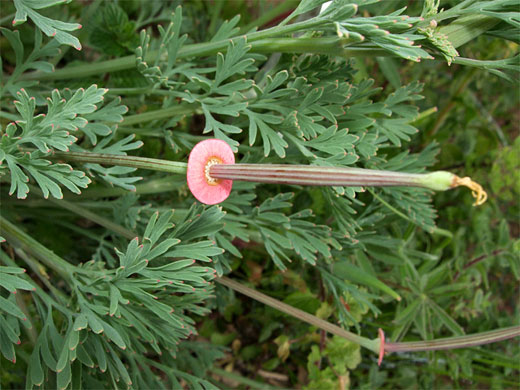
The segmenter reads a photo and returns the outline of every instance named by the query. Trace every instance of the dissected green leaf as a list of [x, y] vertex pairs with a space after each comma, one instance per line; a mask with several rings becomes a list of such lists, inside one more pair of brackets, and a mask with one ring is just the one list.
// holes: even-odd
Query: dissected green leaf
[[[29, 0], [14, 0], [14, 4], [16, 8], [16, 14], [12, 25], [18, 25], [26, 22], [28, 17], [48, 36], [54, 37], [59, 43], [72, 46], [78, 50], [82, 48], [79, 40], [68, 32], [80, 29], [82, 26], [76, 23], [68, 23], [46, 17], [37, 12], [36, 10], [53, 6], [64, 1], [52, 0], [43, 0], [36, 2]], [[66, 0], [68, 3], [70, 0]]]

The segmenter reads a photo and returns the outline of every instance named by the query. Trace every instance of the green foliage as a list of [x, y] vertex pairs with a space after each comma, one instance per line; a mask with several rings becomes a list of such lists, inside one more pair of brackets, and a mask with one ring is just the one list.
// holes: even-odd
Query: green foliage
[[[71, 134], [81, 131], [87, 136], [94, 145], [97, 141], [97, 136], [109, 135], [112, 131], [105, 122], [117, 122], [122, 120], [121, 114], [127, 111], [126, 107], [118, 104], [120, 100], [115, 100], [98, 110], [103, 103], [106, 90], [93, 85], [86, 89], [80, 88], [74, 93], [66, 89], [62, 95], [58, 90], [53, 90], [47, 102], [47, 113], [35, 115], [36, 105], [35, 98], [29, 96], [24, 89], [17, 93], [19, 100], [14, 102], [20, 119], [11, 123], [5, 128], [0, 144], [0, 163], [5, 161], [6, 165], [0, 166], [0, 175], [6, 175], [8, 171], [11, 177], [10, 195], [16, 192], [18, 198], [25, 198], [29, 191], [27, 172], [36, 181], [46, 199], [50, 194], [56, 198], [63, 198], [60, 184], [76, 194], [81, 193], [80, 188], [86, 188], [91, 181], [82, 171], [73, 169], [69, 164], [54, 164], [48, 159], [54, 151], [66, 152], [79, 139]], [[134, 171], [127, 168], [106, 169], [98, 165], [92, 165], [85, 168], [101, 174], [105, 180], [128, 189], [134, 188], [127, 183], [135, 182], [139, 178], [122, 178], [117, 176]], [[133, 150], [142, 143], [130, 143], [131, 137], [106, 146], [112, 138], [107, 137], [93, 150], [124, 155], [126, 150]]]
[[[2, 29], [0, 177], [2, 244], [0, 258], [0, 351], [8, 369], [1, 376], [4, 388], [25, 387], [78, 388], [183, 388], [202, 389], [276, 386], [282, 388], [423, 388], [455, 387], [512, 388], [518, 386], [518, 343], [503, 343], [457, 351], [386, 355], [380, 368], [373, 353], [353, 343], [216, 284], [223, 275], [300, 310], [378, 342], [377, 328], [384, 329], [388, 342], [428, 340], [505, 328], [518, 313], [519, 248], [518, 229], [518, 88], [518, 9], [512, 0], [409, 3], [336, 1], [319, 14], [323, 0], [303, 0], [289, 9], [266, 2], [189, 2], [185, 4], [142, 1], [58, 5], [61, 1], [14, 0], [15, 25], [30, 18], [36, 25]], [[235, 149], [237, 163], [296, 164], [366, 168], [415, 173], [441, 169], [476, 178], [490, 194], [487, 206], [472, 208], [470, 194], [459, 189], [436, 195], [422, 188], [306, 187], [235, 182], [230, 197], [217, 208], [194, 204], [183, 176], [136, 168], [137, 157], [160, 160], [154, 164], [183, 163], [196, 142], [209, 137], [222, 138]], [[58, 12], [86, 25], [80, 36], [88, 51], [62, 51], [60, 44], [82, 47], [70, 32], [81, 26], [53, 19]]]
[[1, 336], [0, 350], [3, 356], [14, 363], [16, 362], [15, 345], [20, 345], [21, 328], [20, 325], [22, 324], [26, 327], [32, 327], [28, 323], [26, 315], [19, 307], [15, 298], [18, 290], [25, 290], [32, 291], [36, 290], [33, 284], [29, 282], [25, 279], [19, 276], [27, 271], [19, 267], [0, 266], [0, 287], [10, 293], [7, 299], [0, 295], [0, 338]]
[[[156, 383], [156, 376], [149, 370], [128, 370], [128, 366], [136, 368], [147, 364], [145, 354], [155, 353], [175, 358], [178, 343], [197, 331], [188, 313], [203, 315], [208, 309], [199, 305], [210, 296], [212, 289], [210, 282], [214, 277], [213, 269], [195, 265], [195, 260], [185, 257], [197, 253], [188, 248], [202, 241], [195, 241], [203, 234], [206, 226], [214, 227], [223, 214], [216, 208], [203, 210], [199, 207], [193, 207], [193, 213], [199, 216], [192, 219], [179, 221], [175, 230], [171, 221], [173, 212], [154, 213], [146, 226], [141, 245], [138, 238], [130, 240], [124, 252], [115, 249], [120, 262], [113, 268], [105, 269], [103, 263], [92, 261], [78, 267], [74, 273], [70, 273], [67, 278], [73, 288], [71, 296], [66, 298], [59, 295], [54, 298], [37, 289], [32, 298], [37, 309], [37, 316], [45, 320], [31, 356], [26, 386], [39, 385], [53, 377], [51, 371], [56, 372], [56, 388], [66, 388], [73, 379], [72, 373], [77, 369], [94, 378], [105, 371], [113, 381], [123, 380], [127, 385], [149, 383]], [[7, 317], [6, 321], [2, 315], [2, 330], [12, 343], [19, 343], [20, 329], [17, 320], [27, 321], [26, 317], [14, 300], [1, 298], [1, 308]], [[24, 273], [23, 269], [15, 267], [1, 267], [3, 287], [15, 293], [17, 289], [36, 290], [32, 285], [16, 275]], [[178, 371], [176, 364], [166, 360], [158, 368], [168, 375], [174, 386], [181, 379], [211, 388], [210, 383]], [[14, 351], [8, 344], [1, 349], [5, 357], [15, 362]], [[129, 353], [128, 348], [143, 354], [135, 356]], [[176, 258], [175, 262], [165, 261], [166, 256]], [[206, 356], [210, 361], [220, 355], [213, 352], [213, 358]], [[3, 254], [3, 261], [11, 262], [7, 255]], [[181, 237], [185, 244], [177, 246], [181, 240], [176, 237]], [[67, 309], [62, 305], [65, 298], [67, 302]], [[73, 363], [77, 358], [79, 363]]]
[[111, 3], [106, 3], [98, 10], [96, 18], [93, 23], [89, 28], [91, 30], [90, 39], [90, 43], [109, 55], [120, 56], [133, 52], [137, 46], [138, 42], [138, 38], [135, 29], [136, 29], [135, 22], [129, 20], [127, 14], [119, 5]]
[[[71, 35], [68, 31], [73, 31], [81, 28], [82, 26], [76, 23], [68, 23], [57, 20], [41, 15], [37, 10], [50, 7], [64, 2], [60, 0], [44, 0], [35, 2], [30, 0], [13, 0], [16, 8], [16, 14], [12, 24], [15, 26], [26, 22], [28, 17], [34, 22], [36, 26], [48, 36], [53, 37], [61, 44], [73, 46], [76, 50], [81, 50], [81, 45], [79, 41], [75, 36]], [[71, 0], [65, 0], [67, 3]]]
[[[309, 383], [304, 387], [308, 389], [325, 388], [342, 388], [346, 389], [350, 388], [349, 370], [355, 369], [361, 361], [360, 348], [359, 346], [334, 335], [324, 350], [320, 351], [317, 345], [312, 346], [311, 352], [308, 357], [307, 367], [309, 372]], [[320, 365], [325, 363], [325, 358], [328, 362], [326, 369], [320, 369]]]
[[58, 55], [60, 51], [58, 41], [52, 40], [42, 46], [43, 38], [40, 30], [35, 28], [34, 49], [24, 60], [24, 46], [21, 40], [19, 30], [12, 31], [5, 28], [0, 28], [1, 33], [9, 42], [14, 51], [15, 57], [15, 69], [8, 79], [6, 83], [1, 86], [0, 91], [0, 97], [7, 91], [15, 98], [17, 92], [23, 87], [32, 87], [35, 83], [20, 82], [19, 78], [21, 74], [29, 70], [38, 70], [42, 72], [53, 72], [54, 66], [50, 63], [42, 59], [46, 57], [52, 57]]
[[491, 174], [492, 179], [491, 184], [493, 191], [505, 201], [510, 202], [516, 199], [520, 196], [520, 170], [518, 156], [520, 152], [520, 137], [517, 137], [513, 145], [502, 150], [495, 161], [491, 170]]

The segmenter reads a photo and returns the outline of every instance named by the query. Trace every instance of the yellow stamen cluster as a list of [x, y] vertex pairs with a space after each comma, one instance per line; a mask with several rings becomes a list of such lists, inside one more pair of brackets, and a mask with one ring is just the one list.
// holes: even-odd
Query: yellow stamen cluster
[[205, 166], [205, 174], [206, 182], [211, 185], [215, 185], [219, 184], [220, 180], [215, 178], [211, 177], [210, 173], [210, 169], [213, 165], [222, 163], [222, 160], [217, 157], [210, 157], [207, 162]]

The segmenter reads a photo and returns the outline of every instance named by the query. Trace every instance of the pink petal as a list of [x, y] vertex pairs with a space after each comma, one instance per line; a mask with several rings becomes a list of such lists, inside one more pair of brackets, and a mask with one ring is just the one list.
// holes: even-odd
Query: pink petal
[[378, 330], [380, 340], [380, 344], [378, 362], [378, 366], [380, 366], [383, 360], [383, 359], [385, 352], [385, 335], [382, 329], [380, 327]]
[[187, 180], [188, 186], [194, 197], [201, 202], [210, 205], [217, 204], [223, 201], [229, 196], [232, 186], [232, 180], [221, 180], [216, 184], [211, 184], [206, 181], [205, 170], [208, 161], [214, 158], [221, 160], [223, 164], [234, 164], [235, 160], [233, 152], [231, 148], [226, 142], [216, 139], [209, 139], [200, 142], [194, 146], [189, 156], [187, 171]]

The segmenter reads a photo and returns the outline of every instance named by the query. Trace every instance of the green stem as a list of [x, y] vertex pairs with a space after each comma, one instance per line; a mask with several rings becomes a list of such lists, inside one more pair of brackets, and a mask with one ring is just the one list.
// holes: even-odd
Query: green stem
[[458, 3], [454, 6], [435, 15], [425, 18], [423, 25], [427, 26], [430, 20], [435, 20], [438, 22], [448, 19], [457, 17], [464, 13], [464, 10], [471, 5], [477, 1], [475, 0], [465, 0]]
[[[63, 313], [68, 313], [73, 314], [64, 305], [57, 302], [46, 293], [38, 284], [34, 282], [30, 276], [26, 273], [19, 276], [34, 285], [36, 289], [33, 293], [39, 296], [47, 305], [51, 305], [55, 307]], [[33, 261], [24, 251], [17, 251], [17, 255], [21, 257], [24, 261], [28, 262], [28, 260], [33, 263], [28, 263], [31, 267], [32, 271], [39, 276], [42, 281], [46, 281], [45, 284], [61, 302], [66, 302], [65, 296], [62, 292], [50, 285], [47, 279], [41, 275], [40, 271], [38, 268], [41, 264], [36, 265], [37, 262]], [[1, 261], [8, 266], [19, 267], [19, 265], [2, 251], [0, 252]], [[30, 333], [33, 344], [37, 337], [36, 329], [33, 325], [28, 331]], [[30, 322], [34, 324], [27, 315], [28, 310], [23, 310]]]
[[[508, 141], [500, 125], [491, 114], [494, 108], [492, 106], [491, 110], [488, 110], [474, 92], [468, 89], [468, 94], [470, 98], [474, 104], [479, 110], [480, 116], [488, 123], [490, 128], [494, 131], [497, 137], [504, 147], [509, 145]], [[495, 102], [499, 102], [498, 98]]]
[[439, 109], [435, 106], [436, 107], [431, 107], [431, 108], [421, 112], [411, 123], [415, 123], [420, 121], [429, 116], [437, 112], [438, 110]]
[[508, 65], [509, 62], [513, 62], [514, 58], [513, 59], [507, 58], [499, 60], [480, 60], [462, 57], [456, 57], [453, 59], [453, 63], [456, 64], [487, 70], [497, 69], [499, 68], [503, 68]]
[[[480, 205], [486, 201], [487, 195], [480, 185], [474, 182], [468, 177], [462, 179], [449, 172], [442, 171], [420, 174], [356, 168], [279, 164], [215, 164], [210, 167], [209, 173], [213, 178], [266, 183], [273, 183], [293, 185], [326, 186], [405, 186], [422, 187], [437, 191], [444, 191], [462, 185], [466, 186], [472, 190], [472, 195], [477, 199], [475, 205]], [[50, 158], [69, 161], [115, 165], [180, 174], [187, 174], [187, 163], [122, 155], [102, 154], [86, 152], [55, 152]]]
[[[466, 379], [469, 383], [473, 383], [474, 388], [481, 388], [481, 386], [476, 387], [476, 383], [480, 383], [488, 385], [486, 388], [490, 388], [493, 387], [517, 389], [520, 387], [519, 382], [507, 380], [497, 375], [495, 371], [492, 375], [478, 375], [471, 371], [471, 375], [465, 374], [462, 370], [458, 373], [459, 379]], [[442, 375], [448, 378], [453, 378], [453, 373], [448, 371], [441, 370], [436, 368], [425, 365], [426, 366], [421, 367], [421, 370], [425, 370], [433, 373], [438, 376]], [[478, 369], [482, 370], [482, 366], [478, 366]]]
[[[65, 294], [57, 288], [52, 285], [49, 280], [49, 276], [44, 274], [41, 269], [43, 269], [42, 264], [22, 250], [16, 247], [15, 251], [16, 255], [24, 261], [28, 265], [31, 270], [40, 280], [52, 294], [59, 302], [54, 301], [44, 293], [42, 289], [35, 283], [37, 287], [35, 292], [39, 295], [47, 302], [51, 301], [54, 306], [63, 308], [63, 306], [67, 300], [67, 298]], [[32, 283], [32, 279], [26, 274], [28, 281], [29, 279]]]
[[310, 53], [334, 55], [347, 57], [352, 56], [354, 52], [345, 48], [346, 45], [363, 41], [357, 36], [343, 37], [309, 38], [277, 38], [265, 39], [252, 43], [251, 51], [258, 53], [270, 53], [274, 52], [289, 53]]
[[84, 152], [57, 152], [49, 158], [60, 160], [87, 163], [92, 163], [122, 166], [159, 171], [177, 174], [186, 174], [187, 164], [179, 162], [157, 159], [120, 155], [104, 154]]
[[459, 47], [481, 35], [495, 26], [500, 23], [500, 19], [484, 15], [475, 14], [471, 14], [459, 18], [455, 20], [447, 26], [443, 26], [439, 28], [439, 33], [447, 35], [447, 38], [455, 48]]
[[222, 277], [216, 280], [216, 281], [240, 293], [276, 309], [284, 313], [294, 317], [311, 325], [315, 326], [328, 332], [344, 338], [370, 350], [377, 353], [379, 352], [379, 339], [371, 340], [348, 331], [308, 313], [279, 301], [255, 290], [245, 286], [233, 280], [226, 277]]
[[128, 239], [133, 239], [138, 235], [130, 230], [122, 226], [112, 222], [105, 218], [83, 207], [61, 200], [57, 200], [53, 203], [58, 206], [66, 209], [75, 214], [79, 216], [84, 217], [101, 226]]
[[142, 135], [148, 137], [157, 137], [164, 138], [165, 132], [164, 134], [164, 130], [158, 128], [136, 127], [128, 127], [122, 126], [117, 128], [118, 133], [121, 134], [129, 134]]
[[62, 277], [67, 280], [72, 281], [74, 273], [79, 273], [96, 277], [107, 275], [105, 271], [97, 271], [87, 270], [80, 267], [77, 267], [69, 263], [37, 241], [13, 224], [4, 218], [0, 216], [0, 231], [1, 233], [13, 247], [25, 250], [33, 256]]
[[140, 87], [138, 88], [112, 88], [108, 89], [107, 94], [108, 95], [141, 95], [151, 93], [159, 94], [170, 93], [170, 91], [159, 90], [155, 90], [151, 87]]
[[[121, 58], [76, 66], [68, 66], [51, 73], [34, 72], [21, 75], [20, 80], [37, 80], [41, 81], [83, 78], [100, 74], [131, 69], [135, 67], [135, 55], [130, 55]], [[448, 39], [457, 47], [480, 35], [493, 27], [500, 21], [496, 18], [480, 15], [467, 15], [440, 29], [440, 31], [448, 35]], [[276, 39], [284, 38], [289, 34], [296, 32], [310, 30], [325, 25], [332, 24], [328, 21], [317, 17], [308, 20], [287, 25], [282, 24], [260, 31], [253, 32], [231, 39], [241, 39], [244, 35], [248, 43], [252, 44], [251, 51], [258, 49], [271, 52], [276, 51], [275, 47], [268, 49], [267, 43], [261, 43], [255, 47], [254, 42], [259, 40], [273, 38], [272, 44], [276, 46]], [[219, 52], [225, 52], [229, 43], [229, 39], [219, 41], [185, 45], [178, 50], [177, 57], [179, 59], [214, 55]], [[343, 51], [342, 56], [384, 56], [388, 55], [388, 51], [378, 48], [360, 48]], [[160, 51], [149, 51], [143, 60], [146, 62], [154, 62], [160, 54]], [[446, 12], [436, 15], [435, 19], [439, 21], [451, 14]], [[457, 16], [459, 11], [452, 12], [453, 16]], [[287, 50], [293, 50], [289, 46]]]
[[399, 352], [412, 351], [410, 352], [425, 351], [444, 350], [451, 349], [464, 348], [486, 344], [505, 340], [520, 336], [520, 326], [513, 326], [511, 327], [505, 328], [469, 335], [454, 337], [432, 340], [411, 342], [385, 343], [385, 352]]
[[[417, 174], [356, 168], [333, 167], [284, 164], [217, 164], [210, 167], [210, 175], [215, 178], [246, 181], [295, 185], [350, 186], [413, 186], [424, 187], [436, 190], [446, 190], [450, 188], [452, 174], [445, 172], [436, 172], [428, 174]], [[120, 155], [102, 154], [86, 152], [57, 152], [51, 157], [60, 160], [88, 163], [108, 164], [180, 174], [185, 174], [187, 169], [186, 163], [157, 159]], [[432, 175], [443, 176], [442, 180], [434, 181]]]
[[4, 218], [0, 216], [0, 230], [9, 243], [15, 247], [27, 250], [47, 266], [52, 269], [58, 274], [65, 279], [70, 279], [76, 267], [70, 264], [39, 243], [16, 226]]

